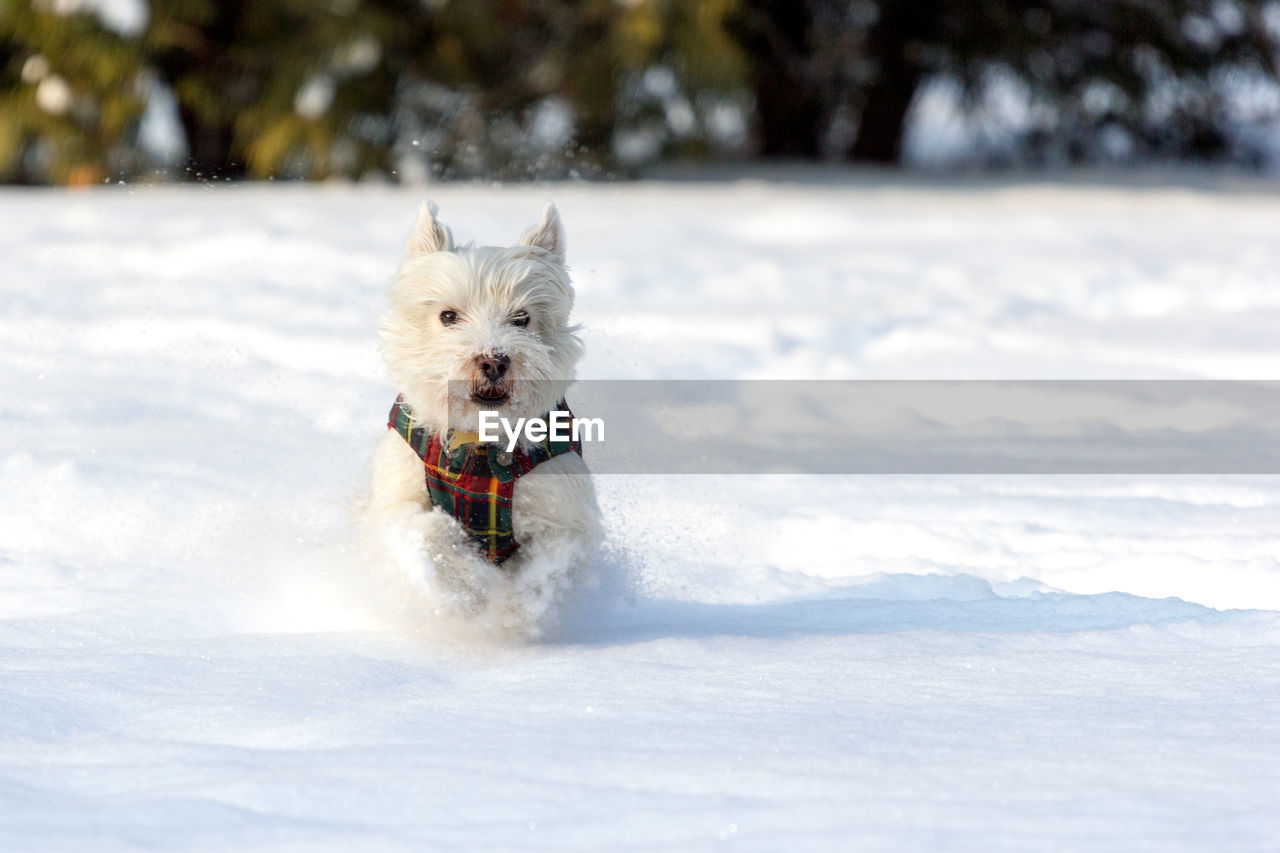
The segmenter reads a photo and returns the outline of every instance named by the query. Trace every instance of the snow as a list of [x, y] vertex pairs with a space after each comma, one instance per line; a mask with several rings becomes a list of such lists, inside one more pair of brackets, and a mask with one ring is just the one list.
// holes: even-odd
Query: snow
[[[136, 845], [276, 849], [489, 849], [1012, 850], [1045, 849], [1274, 850], [1280, 840], [1280, 568], [1280, 484], [1275, 477], [599, 477], [610, 538], [600, 577], [542, 642], [501, 644], [430, 631], [430, 615], [386, 595], [356, 547], [349, 514], [394, 392], [383, 376], [373, 330], [421, 190], [320, 185], [0, 192], [0, 348], [0, 845], [7, 849], [117, 849]], [[1280, 372], [1280, 201], [1267, 186], [1023, 183], [896, 184], [876, 179], [500, 188], [449, 185], [430, 190], [458, 237], [512, 241], [553, 197], [566, 222], [592, 378], [1275, 378]]]

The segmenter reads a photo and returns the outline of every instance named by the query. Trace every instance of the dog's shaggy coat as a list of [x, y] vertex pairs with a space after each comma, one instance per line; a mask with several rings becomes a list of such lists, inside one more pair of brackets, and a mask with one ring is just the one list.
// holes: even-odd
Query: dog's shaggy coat
[[[480, 410], [496, 410], [513, 424], [517, 418], [543, 416], [566, 394], [583, 348], [569, 319], [574, 297], [565, 263], [565, 237], [557, 210], [549, 204], [541, 220], [513, 247], [455, 247], [450, 230], [436, 219], [435, 206], [424, 204], [391, 288], [382, 333], [384, 359], [397, 390], [413, 410], [418, 424], [438, 433], [476, 431]], [[536, 634], [562, 595], [593, 559], [600, 540], [599, 513], [589, 473], [581, 457], [571, 452], [545, 461], [515, 483], [512, 524], [520, 549], [499, 567], [485, 559], [454, 518], [430, 506], [422, 461], [398, 433], [389, 430], [375, 450], [365, 526], [391, 562], [433, 603], [436, 614], [459, 614], [497, 628]]]

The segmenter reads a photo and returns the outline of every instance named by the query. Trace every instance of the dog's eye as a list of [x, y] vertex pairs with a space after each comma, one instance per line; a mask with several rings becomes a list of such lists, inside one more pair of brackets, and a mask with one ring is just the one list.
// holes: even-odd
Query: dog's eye
[[454, 324], [458, 318], [457, 312], [452, 310], [445, 310], [438, 316], [442, 325], [447, 326]]
[[528, 325], [530, 321], [529, 313], [522, 311], [514, 316], [510, 321], [513, 326], [524, 327]]

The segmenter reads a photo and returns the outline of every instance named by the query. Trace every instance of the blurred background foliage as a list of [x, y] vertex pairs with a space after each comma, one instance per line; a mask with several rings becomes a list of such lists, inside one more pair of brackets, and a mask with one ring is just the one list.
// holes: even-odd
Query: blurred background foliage
[[1210, 160], [1267, 168], [1280, 167], [1279, 0], [498, 0], [0, 0], [0, 182], [83, 184], [114, 180], [342, 177], [399, 180], [627, 175], [660, 162], [739, 162], [758, 157], [951, 167]]

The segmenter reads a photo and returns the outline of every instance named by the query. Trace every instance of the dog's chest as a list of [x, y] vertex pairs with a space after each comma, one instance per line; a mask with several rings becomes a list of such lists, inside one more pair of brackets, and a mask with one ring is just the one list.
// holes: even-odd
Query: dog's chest
[[568, 452], [581, 453], [581, 444], [575, 440], [556, 442], [548, 440], [537, 446], [516, 448], [510, 453], [493, 444], [468, 443], [455, 446], [437, 433], [416, 426], [411, 408], [398, 397], [390, 412], [388, 427], [397, 431], [422, 460], [427, 491], [431, 504], [454, 517], [492, 563], [500, 564], [519, 549], [513, 525], [513, 497], [516, 481], [546, 460]]

